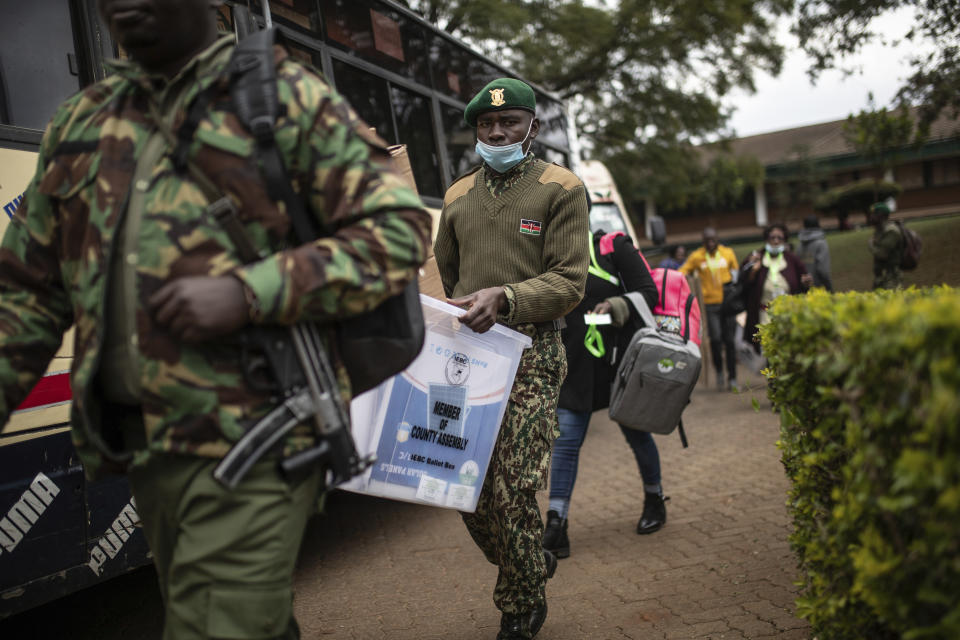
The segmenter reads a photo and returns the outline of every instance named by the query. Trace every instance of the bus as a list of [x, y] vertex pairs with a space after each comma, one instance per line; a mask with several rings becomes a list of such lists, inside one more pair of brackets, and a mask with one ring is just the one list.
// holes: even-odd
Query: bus
[[589, 160], [582, 163], [582, 170], [581, 177], [589, 194], [591, 203], [590, 218], [591, 233], [600, 230], [608, 232], [622, 232], [631, 237], [637, 243], [638, 239], [623, 201], [612, 176], [606, 166], [597, 160]]
[[[493, 78], [516, 75], [390, 0], [228, 0], [219, 8], [220, 29], [241, 37], [270, 23], [284, 33], [293, 55], [315, 66], [350, 102], [362, 118], [391, 144], [405, 145], [415, 180], [424, 203], [435, 211], [441, 207], [443, 192], [457, 177], [480, 162], [474, 151], [474, 131], [463, 122], [462, 111], [471, 97]], [[69, 435], [71, 331], [42, 379], [0, 432], [0, 619], [149, 563], [151, 558], [125, 478], [119, 477], [87, 483]], [[59, 102], [106, 75], [105, 60], [122, 55], [98, 15], [95, 0], [65, 0], [61, 2], [4, 2], [0, 14], [0, 206], [0, 234], [13, 214], [33, 173], [42, 132]], [[542, 158], [575, 169], [572, 129], [564, 104], [552, 93], [535, 86], [541, 130], [533, 149]]]

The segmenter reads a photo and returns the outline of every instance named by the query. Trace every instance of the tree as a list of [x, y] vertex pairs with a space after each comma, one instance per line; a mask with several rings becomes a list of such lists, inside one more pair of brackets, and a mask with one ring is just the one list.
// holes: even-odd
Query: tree
[[906, 109], [889, 111], [884, 107], [877, 109], [870, 93], [868, 108], [848, 117], [843, 127], [843, 135], [848, 143], [873, 166], [879, 168], [884, 178], [886, 173], [893, 168], [899, 152], [910, 142], [914, 128], [914, 120]]
[[784, 51], [774, 38], [773, 21], [791, 10], [794, 0], [706, 0], [697, 3], [678, 0], [625, 0], [587, 3], [581, 0], [403, 0], [403, 4], [529, 79], [569, 99], [588, 154], [608, 164], [625, 199], [634, 202], [647, 195], [660, 203], [685, 202], [695, 195], [683, 191], [696, 185], [695, 180], [679, 173], [699, 164], [695, 144], [724, 134], [729, 112], [723, 100], [733, 88], [754, 89], [754, 73], [761, 70], [779, 74]]
[[914, 43], [924, 41], [932, 43], [934, 51], [931, 55], [916, 55], [910, 59], [913, 72], [898, 93], [897, 100], [903, 106], [918, 105], [920, 114], [917, 138], [925, 138], [931, 123], [945, 110], [954, 117], [960, 115], [960, 4], [955, 0], [799, 0], [797, 21], [793, 28], [802, 48], [814, 59], [809, 73], [814, 80], [822, 71], [840, 66], [847, 57], [861, 50], [863, 46], [883, 37], [870, 29], [875, 18], [893, 11], [913, 8], [913, 21], [903, 38]]
[[791, 147], [782, 166], [769, 180], [772, 186], [771, 201], [787, 216], [793, 214], [797, 208], [807, 205], [812, 205], [821, 192], [821, 185], [829, 174], [810, 154], [809, 145], [798, 144]]

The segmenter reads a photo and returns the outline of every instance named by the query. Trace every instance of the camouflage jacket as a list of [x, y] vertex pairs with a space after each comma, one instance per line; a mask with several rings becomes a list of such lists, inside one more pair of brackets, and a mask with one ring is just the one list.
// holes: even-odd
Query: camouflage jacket
[[870, 242], [869, 247], [874, 259], [874, 289], [882, 288], [891, 289], [903, 287], [903, 273], [900, 266], [904, 249], [904, 241], [899, 228], [895, 222], [886, 220], [880, 228], [875, 230]]
[[[130, 184], [138, 155], [153, 129], [146, 101], [155, 99], [159, 80], [132, 63], [119, 63], [115, 74], [75, 94], [59, 108], [43, 136], [37, 170], [0, 246], [0, 424], [4, 423], [44, 371], [71, 322], [77, 326], [71, 379], [74, 396], [71, 418], [73, 439], [90, 478], [107, 469], [123, 469], [129, 457], [111, 450], [95, 380], [101, 359], [110, 261], [130, 191], [143, 188], [146, 197], [136, 267], [136, 324], [143, 411], [149, 452], [166, 451], [220, 458], [247, 427], [272, 407], [269, 398], [245, 384], [236, 343], [226, 339], [196, 344], [181, 343], [154, 323], [145, 303], [167, 280], [183, 276], [236, 274], [256, 297], [252, 322], [287, 325], [304, 320], [326, 322], [363, 313], [404, 288], [426, 258], [431, 222], [418, 197], [391, 168], [385, 146], [315, 71], [291, 58], [278, 46], [276, 52], [281, 113], [275, 136], [295, 188], [329, 235], [305, 246], [289, 246], [290, 222], [282, 207], [268, 197], [258, 166], [252, 138], [233, 113], [225, 67], [230, 55], [220, 55], [200, 73], [194, 60], [178, 75], [190, 74], [185, 105], [203, 90], [212, 97], [190, 147], [190, 156], [217, 187], [238, 202], [240, 220], [265, 259], [243, 267], [225, 231], [203, 211], [207, 201], [190, 177], [175, 170], [167, 150], [147, 181]], [[288, 452], [311, 444], [308, 429], [287, 441]], [[333, 354], [343, 396], [349, 401], [349, 384], [337, 353]], [[182, 110], [171, 118], [175, 130], [185, 116]], [[221, 39], [210, 48], [230, 49], [233, 45]]]

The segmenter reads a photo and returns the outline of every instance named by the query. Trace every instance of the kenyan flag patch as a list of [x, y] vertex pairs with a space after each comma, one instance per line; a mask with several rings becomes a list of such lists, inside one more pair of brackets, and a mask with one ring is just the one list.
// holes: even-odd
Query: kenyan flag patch
[[541, 233], [541, 222], [533, 220], [521, 219], [520, 224], [520, 233], [525, 234], [539, 236]]

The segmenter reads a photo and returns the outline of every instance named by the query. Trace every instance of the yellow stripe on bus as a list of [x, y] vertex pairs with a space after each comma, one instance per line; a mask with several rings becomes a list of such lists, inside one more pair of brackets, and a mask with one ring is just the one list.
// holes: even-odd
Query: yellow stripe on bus
[[70, 430], [69, 425], [63, 425], [57, 427], [36, 432], [22, 434], [10, 437], [4, 437], [0, 438], [0, 448], [17, 443], [39, 438], [46, 437], [65, 432]]

